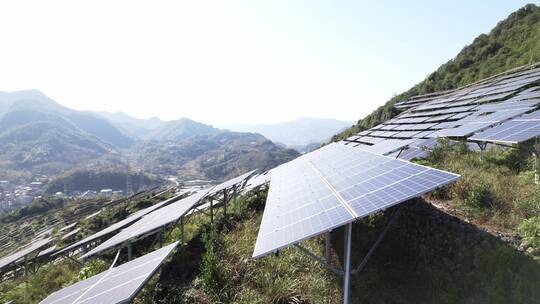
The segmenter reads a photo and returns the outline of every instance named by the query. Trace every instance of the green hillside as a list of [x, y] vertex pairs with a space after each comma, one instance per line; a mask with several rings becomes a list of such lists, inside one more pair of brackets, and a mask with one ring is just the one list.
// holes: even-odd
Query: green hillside
[[425, 79], [407, 91], [395, 96], [386, 103], [364, 118], [359, 120], [354, 126], [334, 136], [332, 141], [337, 141], [361, 131], [372, 127], [397, 115], [399, 111], [393, 107], [395, 103], [417, 95], [457, 88], [503, 72], [510, 69], [540, 61], [540, 7], [532, 3], [511, 14], [507, 19], [498, 23], [488, 35], [482, 34], [475, 39], [471, 44], [463, 48], [455, 58], [442, 65]]

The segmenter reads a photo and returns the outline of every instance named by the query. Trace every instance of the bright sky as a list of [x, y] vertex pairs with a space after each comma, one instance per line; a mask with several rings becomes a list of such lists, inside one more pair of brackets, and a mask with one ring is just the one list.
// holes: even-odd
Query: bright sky
[[402, 92], [419, 82], [481, 33], [487, 33], [499, 21], [528, 2], [495, 0], [471, 1], [296, 1], [111, 1], [49, 1], [19, 1], [0, 2], [0, 91], [38, 89], [65, 106], [81, 110], [123, 111], [139, 118], [155, 116], [168, 120], [186, 117], [216, 125], [239, 123], [269, 123], [289, 120], [304, 116], [331, 118], [354, 121], [366, 115], [389, 99], [393, 94]]

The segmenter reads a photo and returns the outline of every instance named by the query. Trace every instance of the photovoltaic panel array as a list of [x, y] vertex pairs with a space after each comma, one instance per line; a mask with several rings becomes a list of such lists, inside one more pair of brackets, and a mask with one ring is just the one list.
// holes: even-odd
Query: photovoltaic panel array
[[468, 140], [487, 142], [502, 143], [515, 144], [526, 141], [535, 137], [540, 136], [540, 111], [535, 111], [535, 112], [521, 116], [521, 117], [505, 122], [497, 126], [476, 134], [468, 139]]
[[141, 219], [125, 229], [82, 256], [80, 259], [85, 259], [96, 254], [110, 249], [130, 241], [138, 237], [152, 232], [171, 223], [175, 222], [183, 216], [196, 204], [201, 201], [212, 188], [201, 190], [192, 195], [146, 215]]
[[[405, 111], [401, 114], [370, 129], [349, 137], [345, 141], [359, 148], [370, 150], [377, 153], [377, 146], [391, 145], [398, 140], [409, 140], [418, 141], [431, 138], [445, 138], [465, 140], [485, 140], [494, 143], [517, 143], [538, 136], [537, 129], [534, 122], [506, 122], [519, 119], [522, 115], [534, 111], [540, 107], [540, 62], [532, 65], [507, 72], [478, 82], [459, 89], [416, 96], [396, 104], [397, 108]], [[426, 157], [429, 152], [415, 149], [407, 149], [408, 153], [403, 153], [403, 159], [410, 159]], [[505, 130], [495, 137], [487, 137], [502, 130], [491, 130], [501, 124], [504, 124]], [[382, 153], [386, 155], [396, 155], [396, 150]], [[527, 131], [520, 133], [514, 130], [525, 127]], [[482, 138], [476, 135], [482, 133]], [[506, 135], [502, 139], [500, 135]]]
[[322, 233], [420, 195], [458, 179], [458, 175], [407, 162], [402, 160], [384, 156], [339, 143], [334, 143], [295, 159], [272, 170], [272, 178], [265, 209], [254, 252], [252, 257], [259, 257]]
[[115, 232], [129, 225], [143, 217], [145, 215], [180, 199], [181, 195], [176, 195], [168, 199], [149, 207], [140, 210], [136, 212], [124, 219], [102, 230], [79, 241], [60, 250], [56, 253], [54, 255], [62, 254], [78, 248], [84, 245], [102, 238]]
[[18, 251], [3, 257], [0, 260], [0, 271], [3, 271], [5, 267], [22, 259], [26, 256], [31, 254], [44, 247], [48, 245], [52, 242], [52, 239], [48, 238], [46, 239], [42, 239], [34, 242], [25, 247]]
[[258, 188], [263, 185], [269, 182], [271, 177], [271, 173], [272, 172], [268, 171], [264, 173], [251, 178], [247, 181], [246, 186], [243, 190], [244, 193], [246, 193], [253, 190]]
[[249, 172], [229, 180], [217, 185], [212, 189], [208, 195], [212, 195], [221, 191], [228, 188], [243, 182], [258, 170], [253, 170]]
[[153, 275], [166, 258], [171, 254], [178, 244], [178, 242], [176, 242], [138, 258], [121, 265], [108, 270], [58, 291], [50, 295], [40, 303], [45, 304], [72, 304], [95, 303], [105, 304], [130, 303]]

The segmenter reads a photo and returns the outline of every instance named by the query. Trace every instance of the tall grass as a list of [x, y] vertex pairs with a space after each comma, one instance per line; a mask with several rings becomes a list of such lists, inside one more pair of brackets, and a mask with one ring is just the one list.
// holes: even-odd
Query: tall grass
[[457, 173], [463, 176], [460, 180], [434, 193], [435, 198], [447, 200], [458, 209], [480, 221], [500, 226], [504, 228], [514, 229], [525, 219], [532, 216], [538, 215], [540, 208], [536, 208], [534, 198], [538, 190], [534, 183], [534, 175], [532, 158], [527, 151], [527, 147], [516, 149], [509, 149], [495, 148], [486, 151], [482, 161], [478, 152], [468, 150], [463, 143], [453, 144], [446, 140], [440, 140], [439, 145], [433, 150], [428, 159], [420, 162], [429, 166]]

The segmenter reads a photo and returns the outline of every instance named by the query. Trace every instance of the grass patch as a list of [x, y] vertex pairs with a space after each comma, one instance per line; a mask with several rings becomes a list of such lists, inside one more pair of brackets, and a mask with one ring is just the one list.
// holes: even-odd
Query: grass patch
[[532, 158], [527, 152], [527, 147], [516, 149], [508, 149], [496, 148], [485, 151], [484, 160], [480, 160], [479, 152], [469, 151], [464, 143], [453, 144], [447, 140], [440, 140], [438, 145], [426, 160], [419, 162], [428, 166], [460, 174], [462, 178], [458, 181], [447, 186], [431, 194], [436, 198], [448, 200], [458, 209], [464, 211], [467, 215], [472, 216], [481, 222], [485, 222], [506, 228], [515, 229], [525, 219], [538, 213], [540, 209], [539, 191], [534, 183], [534, 175]]

